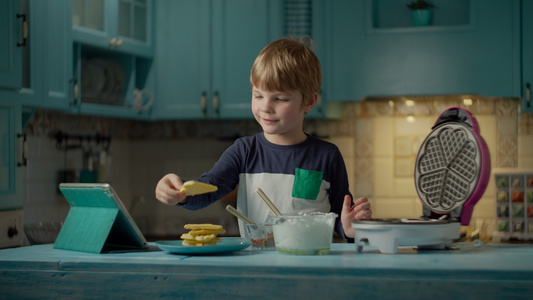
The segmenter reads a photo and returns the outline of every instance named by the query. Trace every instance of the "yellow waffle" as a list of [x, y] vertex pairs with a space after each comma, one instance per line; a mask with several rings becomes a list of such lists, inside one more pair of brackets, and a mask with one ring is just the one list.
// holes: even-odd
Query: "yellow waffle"
[[183, 185], [180, 191], [188, 196], [190, 196], [208, 193], [213, 192], [218, 190], [217, 186], [201, 182], [195, 181], [186, 181]]
[[206, 246], [217, 245], [215, 244], [219, 241], [204, 242], [194, 241], [187, 240], [183, 240], [182, 245], [187, 246], [195, 246], [199, 247], [202, 246]]
[[201, 235], [214, 234], [224, 234], [226, 231], [223, 229], [197, 229], [189, 231], [191, 232], [188, 233], [193, 236]]
[[226, 232], [221, 225], [209, 224], [186, 224], [183, 228], [191, 230], [187, 233], [182, 234], [180, 238], [183, 240], [182, 245], [187, 246], [197, 246], [216, 245], [216, 243], [222, 241], [222, 239], [218, 238], [217, 234]]
[[188, 233], [186, 233], [181, 236], [181, 239], [188, 240], [193, 240], [203, 242], [208, 242], [216, 239], [216, 235], [215, 234], [201, 235], [194, 236]]
[[183, 226], [185, 229], [194, 230], [221, 230], [224, 228], [220, 225], [210, 224], [187, 224]]

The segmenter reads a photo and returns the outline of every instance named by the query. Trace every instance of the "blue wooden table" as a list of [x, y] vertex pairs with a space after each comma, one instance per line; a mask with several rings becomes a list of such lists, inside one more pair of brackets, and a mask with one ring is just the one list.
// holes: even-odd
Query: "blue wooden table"
[[420, 251], [408, 250], [392, 255], [366, 249], [363, 253], [356, 253], [354, 244], [333, 244], [330, 254], [319, 256], [296, 256], [280, 254], [275, 251], [261, 251], [248, 249], [228, 254], [193, 256], [176, 255], [161, 251], [95, 254], [54, 249], [52, 244], [0, 250], [0, 299], [47, 298], [84, 298], [99, 299], [120, 298], [224, 299], [252, 298], [263, 299], [441, 299], [533, 299], [533, 245], [465, 245], [455, 250], [428, 250]]

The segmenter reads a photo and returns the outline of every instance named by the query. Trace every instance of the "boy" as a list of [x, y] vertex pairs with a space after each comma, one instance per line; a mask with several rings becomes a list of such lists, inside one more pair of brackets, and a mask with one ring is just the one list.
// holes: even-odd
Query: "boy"
[[[203, 208], [233, 191], [238, 183], [237, 208], [256, 223], [268, 222], [269, 210], [255, 192], [256, 188], [261, 188], [283, 214], [317, 211], [337, 213], [340, 217], [336, 222], [335, 231], [346, 240], [354, 236], [351, 224], [353, 220], [371, 218], [370, 204], [366, 198], [359, 198], [353, 204], [348, 187], [348, 179], [343, 159], [337, 147], [330, 143], [305, 134], [303, 130], [303, 118], [316, 104], [321, 84], [321, 70], [319, 61], [311, 49], [299, 41], [284, 38], [273, 42], [264, 48], [257, 57], [252, 68], [250, 78], [252, 89], [252, 112], [257, 122], [261, 125], [263, 132], [236, 140], [222, 155], [211, 171], [203, 174], [198, 180], [218, 186], [217, 192], [187, 197], [179, 191], [183, 183], [179, 176], [172, 174], [165, 175], [157, 184], [155, 195], [160, 202], [171, 205], [178, 204], [193, 210]], [[240, 234], [244, 236], [244, 223], [239, 219]]]

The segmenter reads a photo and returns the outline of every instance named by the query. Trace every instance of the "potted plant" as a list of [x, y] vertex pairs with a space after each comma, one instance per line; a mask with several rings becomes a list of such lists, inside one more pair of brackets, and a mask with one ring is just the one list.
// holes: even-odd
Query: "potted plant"
[[431, 24], [431, 20], [432, 16], [430, 9], [436, 7], [427, 1], [423, 0], [416, 0], [418, 1], [413, 1], [405, 5], [410, 9], [412, 13], [413, 23], [414, 26], [427, 26]]

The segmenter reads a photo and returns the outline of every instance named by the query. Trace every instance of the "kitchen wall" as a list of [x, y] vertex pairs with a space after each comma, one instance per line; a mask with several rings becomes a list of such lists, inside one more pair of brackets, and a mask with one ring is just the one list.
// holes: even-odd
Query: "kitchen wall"
[[[235, 218], [224, 210], [225, 206], [233, 201], [236, 195], [231, 195], [209, 207], [199, 211], [190, 211], [177, 207], [168, 207], [158, 202], [154, 196], [154, 190], [159, 178], [170, 172], [174, 172], [185, 178], [197, 177], [210, 168], [222, 153], [232, 142], [236, 136], [248, 135], [259, 130], [254, 121], [202, 121], [162, 122], [154, 123], [105, 118], [70, 115], [47, 111], [37, 111], [29, 123], [25, 131], [28, 136], [28, 146], [29, 150], [28, 165], [23, 172], [23, 203], [25, 214], [25, 224], [58, 222], [64, 220], [70, 207], [57, 189], [58, 182], [57, 173], [61, 170], [73, 170], [78, 180], [83, 161], [83, 149], [91, 148], [98, 150], [102, 148], [94, 142], [83, 141], [81, 148], [65, 150], [65, 142], [58, 143], [55, 136], [58, 131], [72, 135], [95, 135], [112, 136], [105, 167], [101, 167], [97, 162], [95, 166], [104, 182], [110, 182], [121, 198], [142, 231], [149, 236], [177, 235], [183, 232], [183, 223], [200, 222], [214, 222], [224, 225], [230, 235], [238, 235]], [[70, 146], [78, 144], [76, 138], [69, 141]]]
[[[99, 134], [112, 136], [106, 164], [99, 168], [101, 177], [112, 184], [144, 233], [149, 236], [176, 236], [182, 232], [183, 223], [204, 221], [222, 223], [228, 230], [228, 235], [237, 235], [237, 230], [234, 217], [225, 212], [224, 207], [236, 199], [233, 194], [205, 209], [193, 212], [177, 207], [168, 207], [155, 201], [154, 189], [159, 179], [166, 173], [174, 172], [185, 178], [196, 177], [210, 168], [236, 137], [252, 134], [260, 130], [254, 120], [149, 122], [70, 115], [47, 111], [37, 111], [27, 126], [29, 153], [28, 164], [23, 173], [25, 224], [64, 220], [69, 210], [68, 204], [57, 191], [57, 171], [67, 169], [74, 170], [77, 175], [82, 166], [82, 149], [64, 150], [52, 135], [58, 131], [73, 134]], [[421, 206], [416, 194], [413, 177], [413, 163], [420, 145], [440, 113], [450, 106], [461, 106], [474, 114], [479, 123], [482, 135], [488, 144], [493, 168], [533, 168], [533, 116], [519, 113], [519, 99], [499, 98], [483, 98], [476, 96], [445, 96], [433, 97], [367, 99], [361, 102], [332, 104], [330, 111], [337, 119], [306, 121], [305, 130], [339, 145], [349, 173], [352, 194], [370, 198], [375, 218], [398, 217], [417, 218], [421, 213]], [[494, 214], [494, 184], [491, 178], [487, 191], [474, 210], [472, 226], [493, 226]], [[92, 145], [97, 150], [100, 145]]]

